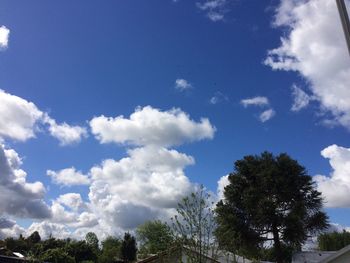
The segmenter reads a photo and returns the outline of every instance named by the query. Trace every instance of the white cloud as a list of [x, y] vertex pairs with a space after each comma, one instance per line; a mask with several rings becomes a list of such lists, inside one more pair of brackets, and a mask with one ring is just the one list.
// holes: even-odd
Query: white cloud
[[104, 161], [100, 166], [96, 166], [91, 169], [93, 183], [91, 184], [89, 196], [92, 210], [104, 221], [106, 225], [115, 226], [125, 229], [133, 228], [146, 220], [153, 219], [161, 216], [167, 213], [167, 210], [175, 207], [180, 199], [192, 191], [192, 185], [184, 173], [184, 168], [194, 163], [193, 157], [178, 152], [155, 146], [147, 146], [127, 151], [129, 156], [118, 161], [110, 159]]
[[12, 149], [5, 149], [3, 145], [0, 145], [0, 214], [5, 214], [25, 218], [49, 218], [51, 215], [50, 210], [43, 200], [45, 192], [45, 188], [41, 182], [28, 183], [26, 180], [27, 173], [19, 168], [22, 162], [17, 153]]
[[35, 137], [36, 132], [40, 130], [46, 124], [51, 135], [59, 140], [62, 145], [73, 144], [71, 143], [79, 142], [82, 138], [88, 136], [85, 128], [78, 126], [71, 126], [65, 123], [61, 124], [57, 124], [55, 120], [48, 116], [48, 114], [39, 110], [35, 104], [17, 96], [9, 94], [2, 90], [0, 90], [0, 139], [11, 139], [19, 141], [25, 141], [31, 138]]
[[269, 109], [264, 111], [259, 115], [259, 117], [260, 121], [264, 123], [265, 122], [269, 120], [274, 117], [276, 113], [275, 112], [273, 109]]
[[214, 105], [222, 102], [227, 102], [229, 100], [227, 96], [221, 92], [219, 91], [217, 92], [215, 92], [214, 96], [211, 97], [209, 101], [211, 105], [212, 104]]
[[199, 9], [205, 12], [207, 16], [211, 21], [215, 22], [224, 20], [225, 16], [225, 13], [229, 12], [228, 11], [228, 0], [203, 0], [205, 1], [197, 2], [196, 4]]
[[86, 128], [79, 126], [73, 126], [66, 124], [68, 123], [57, 124], [55, 120], [51, 118], [46, 115], [45, 120], [46, 123], [49, 124], [49, 128], [48, 128], [50, 133], [53, 137], [57, 138], [62, 146], [69, 145], [71, 144], [80, 142], [82, 138], [86, 138], [88, 134]]
[[71, 237], [71, 233], [68, 228], [68, 227], [62, 224], [54, 223], [46, 221], [39, 222], [41, 223], [36, 222], [32, 223], [28, 229], [26, 231], [26, 236], [28, 236], [34, 232], [37, 231], [42, 239], [46, 239], [52, 236], [56, 238], [64, 239], [67, 238]]
[[122, 115], [115, 118], [102, 116], [93, 118], [90, 122], [92, 132], [101, 143], [128, 143], [134, 145], [152, 145], [167, 146], [178, 145], [188, 141], [196, 141], [204, 139], [209, 139], [213, 138], [216, 128], [212, 126], [208, 119], [202, 118], [199, 123], [192, 120], [187, 114], [179, 109], [172, 109], [168, 111], [161, 111], [150, 106], [142, 108], [138, 108], [131, 114], [129, 118], [124, 118]]
[[293, 85], [292, 88], [293, 104], [291, 108], [291, 110], [295, 112], [299, 111], [304, 108], [308, 106], [311, 100], [313, 100], [314, 99], [310, 96], [304, 91], [295, 85]]
[[[268, 98], [266, 97], [260, 96], [255, 97], [251, 98], [243, 99], [239, 102], [246, 108], [250, 106], [255, 106], [263, 108], [269, 107], [270, 104]], [[259, 120], [264, 123], [274, 117], [276, 114], [275, 110], [270, 107], [259, 114]]]
[[176, 79], [175, 84], [175, 89], [180, 90], [178, 91], [183, 91], [188, 90], [193, 88], [192, 84], [190, 84], [187, 80], [183, 79]]
[[226, 176], [223, 176], [219, 179], [218, 183], [217, 192], [217, 196], [219, 200], [223, 199], [224, 197], [224, 189], [229, 183], [229, 178], [228, 180], [229, 175], [224, 175]]
[[0, 240], [2, 240], [6, 238], [7, 237], [11, 237], [18, 238], [19, 235], [24, 233], [25, 229], [19, 226], [15, 221], [8, 218], [0, 218]]
[[10, 31], [7, 27], [3, 26], [1, 26], [0, 29], [0, 50], [3, 49], [4, 49], [8, 47], [8, 42]]
[[320, 175], [314, 176], [314, 178], [318, 186], [318, 190], [322, 193], [326, 201], [325, 205], [328, 207], [350, 207], [350, 199], [349, 195], [350, 191], [350, 148], [346, 148], [336, 145], [332, 145], [321, 151], [321, 155], [325, 158], [329, 159], [330, 164], [333, 170], [329, 176]]
[[9, 94], [2, 90], [0, 90], [0, 137], [3, 137], [21, 141], [24, 141], [35, 136], [35, 132], [37, 129], [37, 124], [39, 120], [43, 117], [43, 113], [31, 102], [29, 102], [19, 97]]
[[241, 104], [245, 107], [252, 106], [258, 106], [262, 107], [263, 106], [267, 106], [269, 105], [269, 101], [267, 97], [258, 96], [256, 97], [244, 99], [241, 100]]
[[[325, 109], [331, 112], [335, 122], [344, 126], [350, 129], [350, 91], [349, 87], [350, 79], [350, 62], [345, 40], [340, 20], [335, 1], [331, 0], [302, 0], [298, 1], [292, 0], [282, 0], [280, 5], [277, 9], [274, 21], [274, 25], [278, 27], [283, 27], [287, 29], [286, 36], [281, 37], [281, 43], [280, 47], [268, 51], [268, 55], [264, 63], [269, 66], [274, 70], [296, 71], [305, 79], [308, 84], [313, 97], [319, 101], [323, 110]], [[348, 6], [350, 2], [347, 0]]]
[[67, 168], [57, 171], [47, 170], [47, 175], [51, 177], [54, 183], [66, 186], [79, 185], [86, 185], [90, 183], [90, 180], [88, 176], [83, 174], [79, 171], [78, 171], [73, 167], [69, 168]]
[[61, 195], [57, 198], [57, 202], [58, 202], [74, 210], [78, 210], [80, 208], [84, 207], [84, 203], [79, 193], [68, 193], [66, 194]]

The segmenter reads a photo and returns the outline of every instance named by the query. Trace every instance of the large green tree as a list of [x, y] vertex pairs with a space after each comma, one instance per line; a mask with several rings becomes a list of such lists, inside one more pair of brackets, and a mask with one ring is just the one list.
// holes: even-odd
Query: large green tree
[[170, 227], [165, 223], [159, 220], [155, 220], [153, 221], [148, 221], [141, 225], [137, 227], [136, 233], [140, 246], [140, 252], [143, 254], [155, 254], [159, 252], [163, 251], [169, 248], [173, 243], [173, 235]]
[[328, 218], [322, 210], [323, 203], [320, 192], [315, 189], [312, 179], [307, 173], [306, 169], [286, 154], [275, 156], [267, 151], [258, 156], [247, 156], [235, 162], [234, 171], [228, 177], [229, 183], [224, 190], [224, 199], [218, 202], [216, 210], [218, 227], [216, 233], [220, 246], [232, 251], [239, 250], [257, 255], [262, 248], [272, 242], [274, 259], [279, 263], [287, 261], [287, 255], [283, 253], [285, 248], [299, 249], [309, 235], [328, 227]]

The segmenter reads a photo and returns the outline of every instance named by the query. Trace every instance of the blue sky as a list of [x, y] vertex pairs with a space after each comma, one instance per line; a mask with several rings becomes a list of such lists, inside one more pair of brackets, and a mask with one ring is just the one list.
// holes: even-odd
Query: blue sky
[[[185, 0], [119, 1], [62, 1], [56, 2], [3, 0], [0, 9], [0, 103], [0, 137], [3, 143], [1, 151], [8, 165], [14, 157], [23, 164], [11, 165], [3, 187], [12, 179], [21, 185], [28, 196], [36, 205], [32, 207], [22, 200], [17, 202], [17, 211], [0, 204], [0, 211], [4, 217], [12, 222], [8, 228], [0, 229], [0, 235], [12, 235], [35, 230], [78, 236], [92, 228], [101, 236], [112, 231], [118, 233], [134, 227], [143, 220], [155, 218], [167, 218], [180, 197], [189, 192], [196, 183], [202, 183], [216, 194], [219, 179], [232, 171], [234, 161], [248, 154], [258, 154], [265, 150], [277, 153], [286, 152], [306, 167], [327, 200], [327, 211], [332, 222], [346, 227], [350, 226], [349, 215], [350, 151], [349, 147], [350, 111], [350, 62], [334, 1], [328, 0], [283, 0], [265, 1], [217, 0], [189, 1]], [[126, 190], [131, 181], [138, 185], [131, 196]], [[126, 216], [139, 219], [127, 223]], [[26, 176], [17, 176], [20, 169], [26, 172]], [[140, 166], [130, 167], [129, 160]], [[154, 188], [158, 179], [161, 186]], [[18, 156], [11, 155], [11, 148]], [[144, 194], [149, 200], [141, 200]], [[149, 157], [150, 163], [143, 162]], [[161, 163], [153, 163], [156, 158]]]

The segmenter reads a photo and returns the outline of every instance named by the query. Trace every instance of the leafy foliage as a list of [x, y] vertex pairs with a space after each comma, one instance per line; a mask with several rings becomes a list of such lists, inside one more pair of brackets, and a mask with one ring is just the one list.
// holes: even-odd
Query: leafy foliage
[[110, 236], [103, 241], [102, 242], [102, 251], [98, 259], [98, 262], [101, 263], [111, 263], [115, 262], [117, 258], [120, 258], [121, 242], [121, 240], [117, 238]]
[[167, 250], [172, 245], [173, 241], [173, 235], [171, 229], [168, 225], [164, 223], [159, 220], [153, 221], [148, 221], [138, 227], [136, 231], [137, 237], [141, 244], [140, 250], [141, 254], [147, 255], [148, 254], [155, 254]]
[[44, 252], [40, 258], [40, 260], [44, 262], [61, 263], [63, 262], [68, 263], [74, 263], [76, 262], [74, 258], [75, 257], [70, 256], [63, 248], [53, 248], [55, 249], [50, 249]]
[[324, 229], [328, 226], [326, 213], [322, 212], [323, 201], [320, 193], [314, 189], [312, 178], [308, 175], [304, 167], [300, 165], [286, 154], [275, 156], [267, 151], [258, 156], [247, 156], [235, 162], [234, 172], [229, 175], [229, 185], [225, 187], [223, 200], [218, 203], [216, 209], [218, 226], [216, 233], [220, 246], [231, 251], [240, 251], [248, 255], [259, 255], [267, 241], [273, 242], [274, 248], [274, 257], [277, 262], [283, 262], [288, 258], [283, 252], [283, 246], [299, 249], [310, 233], [315, 233], [320, 230]]
[[318, 246], [321, 251], [335, 251], [339, 250], [348, 245], [350, 245], [350, 233], [345, 231], [344, 231], [340, 233], [339, 232], [325, 233], [318, 236]]

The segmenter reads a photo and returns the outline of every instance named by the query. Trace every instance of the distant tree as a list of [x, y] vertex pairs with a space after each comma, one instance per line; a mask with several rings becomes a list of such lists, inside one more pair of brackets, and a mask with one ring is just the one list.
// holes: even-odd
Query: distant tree
[[190, 249], [188, 256], [193, 263], [200, 263], [204, 262], [204, 256], [216, 257], [216, 243], [213, 232], [215, 230], [216, 224], [214, 217], [214, 213], [212, 208], [214, 204], [211, 200], [210, 194], [206, 191], [204, 187], [200, 185], [200, 188], [189, 196], [184, 198], [178, 205], [177, 210], [177, 214], [172, 219], [174, 232], [178, 243]]
[[132, 262], [136, 260], [137, 246], [135, 238], [128, 233], [125, 233], [124, 238], [121, 245], [121, 256], [125, 263], [126, 262]]
[[350, 245], [350, 232], [348, 232], [344, 230], [343, 232], [324, 233], [318, 236], [318, 246], [321, 251], [336, 251], [341, 249], [348, 245]]
[[278, 263], [287, 261], [288, 256], [284, 252], [290, 248], [300, 249], [301, 245], [306, 241], [308, 235], [328, 227], [328, 218], [322, 210], [323, 203], [320, 192], [315, 189], [312, 178], [307, 173], [305, 168], [286, 154], [275, 156], [267, 151], [258, 156], [247, 156], [235, 162], [234, 172], [229, 175], [229, 183], [224, 190], [224, 199], [217, 204], [216, 210], [218, 227], [216, 233], [220, 246], [232, 251], [240, 250], [246, 253], [258, 253], [267, 242], [272, 242], [274, 258]]
[[172, 245], [173, 241], [173, 235], [171, 229], [167, 224], [162, 222], [159, 219], [154, 221], [148, 221], [138, 227], [136, 231], [137, 235], [137, 238], [140, 242], [140, 252], [143, 254], [155, 254], [159, 252], [163, 251], [167, 249]]
[[27, 241], [31, 243], [31, 244], [35, 244], [40, 242], [41, 240], [40, 233], [39, 235], [38, 231], [34, 231], [27, 239]]
[[74, 263], [76, 262], [74, 258], [67, 253], [63, 248], [53, 248], [55, 249], [50, 249], [46, 251], [41, 255], [40, 260], [43, 262], [60, 263], [64, 262], [65, 263]]
[[99, 241], [95, 233], [91, 232], [88, 232], [85, 237], [85, 240], [88, 245], [95, 251], [95, 254], [98, 254], [99, 252]]
[[65, 251], [67, 251], [70, 256], [74, 257], [75, 261], [77, 262], [86, 261], [88, 260], [95, 261], [97, 260], [97, 256], [94, 249], [84, 241], [80, 240], [82, 241], [70, 241], [65, 247]]
[[119, 259], [120, 257], [121, 243], [122, 243], [120, 239], [110, 236], [105, 239], [105, 240], [101, 242], [102, 246], [102, 250], [98, 260], [99, 263], [114, 263], [118, 257]]

